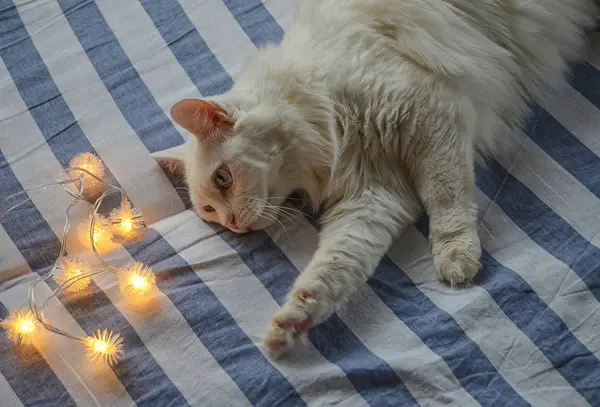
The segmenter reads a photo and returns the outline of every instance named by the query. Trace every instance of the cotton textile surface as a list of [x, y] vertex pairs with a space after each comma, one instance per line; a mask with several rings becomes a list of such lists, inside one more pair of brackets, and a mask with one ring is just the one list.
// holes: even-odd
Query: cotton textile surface
[[[248, 53], [256, 46], [280, 40], [293, 15], [294, 0], [221, 0], [0, 0], [0, 199], [54, 179], [74, 155], [88, 151], [98, 154], [108, 167], [109, 178], [123, 187], [151, 227], [144, 239], [120, 246], [107, 257], [116, 265], [138, 260], [153, 266], [159, 287], [149, 308], [137, 309], [121, 297], [114, 275], [98, 275], [83, 296], [63, 295], [51, 302], [46, 314], [52, 323], [74, 335], [85, 336], [106, 327], [122, 334], [126, 353], [115, 369], [92, 369], [82, 345], [46, 332], [35, 347], [21, 348], [0, 337], [0, 406], [327, 406], [577, 406], [600, 405], [600, 110], [600, 36], [593, 37], [588, 60], [575, 66], [567, 84], [534, 111], [515, 151], [499, 161], [489, 159], [478, 166], [476, 199], [480, 206], [483, 269], [472, 287], [457, 291], [437, 281], [429, 255], [425, 220], [407, 230], [382, 261], [375, 274], [339, 313], [311, 332], [308, 345], [280, 362], [269, 359], [262, 345], [263, 331], [318, 244], [314, 219], [302, 216], [294, 224], [240, 236], [203, 222], [191, 211], [185, 195], [147, 153], [181, 144], [187, 135], [171, 121], [167, 110], [180, 99], [227, 91]], [[12, 309], [25, 305], [28, 286], [38, 275], [48, 271], [57, 255], [69, 196], [58, 186], [37, 194], [30, 192], [31, 201], [0, 219], [0, 319]], [[37, 294], [48, 295], [57, 285], [50, 279]]]

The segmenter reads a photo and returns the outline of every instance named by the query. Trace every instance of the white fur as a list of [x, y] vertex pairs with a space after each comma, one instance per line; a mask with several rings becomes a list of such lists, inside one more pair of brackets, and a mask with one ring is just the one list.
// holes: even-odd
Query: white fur
[[[264, 227], [270, 224], [284, 198], [297, 188], [307, 191], [314, 206], [325, 205], [319, 248], [267, 332], [266, 347], [277, 353], [289, 349], [308, 327], [325, 321], [370, 275], [396, 236], [425, 209], [430, 218], [430, 240], [434, 263], [440, 278], [456, 285], [472, 279], [479, 269], [480, 248], [476, 228], [476, 207], [473, 201], [475, 152], [499, 154], [523, 119], [527, 106], [563, 75], [567, 62], [575, 58], [583, 47], [585, 30], [592, 27], [595, 10], [593, 0], [301, 0], [293, 26], [280, 45], [266, 47], [250, 59], [230, 92], [215, 98], [235, 124], [231, 135], [217, 147], [192, 136], [185, 164], [192, 200], [203, 218], [223, 223], [233, 214], [238, 220], [237, 231]], [[208, 192], [213, 170], [224, 163], [232, 167], [237, 193], [224, 197]], [[207, 203], [216, 207], [216, 213], [204, 213], [200, 208]]]

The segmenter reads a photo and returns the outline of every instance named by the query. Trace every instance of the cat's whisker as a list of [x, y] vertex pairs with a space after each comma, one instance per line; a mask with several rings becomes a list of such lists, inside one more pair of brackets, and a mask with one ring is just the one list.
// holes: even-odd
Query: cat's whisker
[[299, 221], [305, 224], [310, 225], [305, 218], [305, 216], [316, 220], [316, 219], [298, 209], [287, 206], [278, 206], [270, 204], [267, 200], [260, 198], [255, 197], [251, 197], [249, 202], [255, 202], [259, 203], [261, 208], [263, 211], [268, 210], [272, 211], [272, 215], [276, 217], [280, 216], [285, 220], [293, 223]]
[[268, 212], [268, 206], [261, 202], [258, 198], [250, 197], [249, 202], [255, 201], [261, 203], [252, 207], [257, 217], [264, 219], [274, 224], [277, 223], [284, 229], [286, 233], [288, 232], [286, 227], [283, 224], [275, 215]]
[[302, 202], [305, 200], [301, 198], [286, 197], [282, 196], [268, 196], [264, 198], [267, 199], [281, 199], [293, 201], [298, 201]]
[[299, 221], [306, 224], [309, 224], [305, 218], [305, 216], [310, 217], [310, 215], [308, 215], [299, 210], [287, 207], [281, 206], [270, 206], [271, 210], [287, 219], [294, 221]]
[[[290, 222], [292, 224], [295, 219], [291, 218], [289, 214], [281, 212], [278, 212], [277, 208], [267, 203], [265, 204], [261, 202], [260, 206], [261, 211], [258, 216], [265, 215], [268, 219], [278, 223], [288, 232], [281, 220]], [[283, 219], [278, 219], [280, 215]]]
[[259, 216], [264, 217], [264, 218], [280, 225], [287, 234], [288, 232], [288, 230], [287, 229], [279, 219], [275, 216], [263, 210]]
[[296, 220], [296, 217], [289, 213], [283, 210], [283, 208], [278, 207], [274, 206], [263, 200], [257, 198], [254, 200], [260, 204], [260, 206], [261, 210], [265, 211], [269, 210], [273, 213], [269, 213], [273, 216], [277, 218], [279, 216], [283, 217], [286, 220], [292, 220], [290, 221]]
[[302, 218], [298, 216], [295, 214], [288, 213], [277, 208], [270, 208], [273, 212], [275, 214], [278, 216], [282, 217], [283, 219], [291, 221], [291, 222], [296, 221], [302, 221]]
[[303, 214], [304, 213], [300, 210], [292, 207], [280, 205], [270, 205], [271, 207], [276, 208], [282, 210]]
[[[287, 206], [277, 206], [270, 204], [268, 204], [274, 207], [281, 208], [285, 208], [285, 210], [286, 210], [299, 213], [305, 216], [314, 220], [318, 220], [315, 217], [302, 211], [302, 210], [295, 207]], [[302, 199], [294, 198], [289, 198], [290, 200], [294, 199], [299, 201], [303, 201]], [[278, 197], [269, 197], [266, 199], [278, 199]]]
[[277, 208], [268, 207], [264, 209], [266, 210], [270, 210], [272, 215], [279, 218], [279, 217], [283, 219], [284, 220], [291, 221], [295, 220], [294, 219], [290, 214], [283, 212], [278, 211]]

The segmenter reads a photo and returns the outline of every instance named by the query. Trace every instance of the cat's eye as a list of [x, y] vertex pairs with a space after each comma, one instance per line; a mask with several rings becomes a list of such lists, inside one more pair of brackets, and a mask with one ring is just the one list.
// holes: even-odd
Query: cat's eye
[[204, 206], [203, 205], [203, 210], [207, 212], [214, 212], [215, 210], [212, 206], [208, 205]]
[[229, 171], [226, 167], [222, 167], [216, 171], [214, 176], [214, 180], [217, 186], [221, 188], [227, 188], [231, 186], [232, 182], [232, 177]]

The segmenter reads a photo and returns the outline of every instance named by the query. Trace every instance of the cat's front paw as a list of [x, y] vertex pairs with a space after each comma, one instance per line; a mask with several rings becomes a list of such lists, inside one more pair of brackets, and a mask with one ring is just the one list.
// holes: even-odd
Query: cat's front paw
[[291, 295], [289, 299], [277, 313], [267, 330], [265, 340], [265, 346], [270, 353], [275, 357], [279, 357], [290, 349], [299, 341], [303, 340], [306, 336], [308, 331], [313, 325], [314, 318], [318, 305], [317, 301], [313, 295], [304, 291], [298, 291]]
[[445, 242], [433, 242], [432, 247], [433, 263], [439, 277], [442, 281], [450, 283], [453, 287], [471, 281], [476, 275], [481, 267], [480, 261], [481, 251], [480, 243], [476, 231], [465, 232]]

